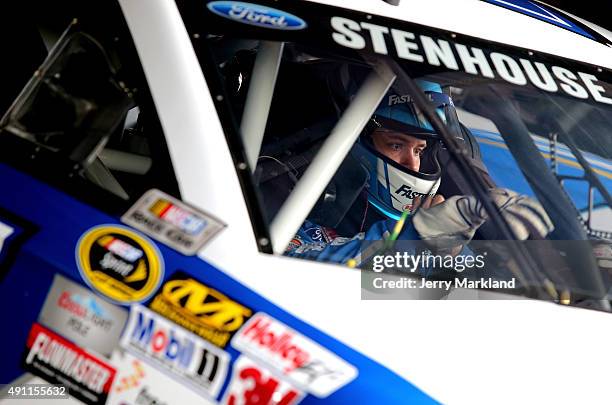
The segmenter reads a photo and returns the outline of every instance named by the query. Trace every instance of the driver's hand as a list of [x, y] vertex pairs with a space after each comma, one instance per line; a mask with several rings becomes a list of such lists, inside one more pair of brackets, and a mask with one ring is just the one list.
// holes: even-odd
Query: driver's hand
[[[427, 208], [424, 201], [422, 208], [413, 216], [413, 224], [422, 239], [445, 238], [459, 240], [470, 240], [474, 235], [476, 231], [488, 218], [486, 211], [478, 199], [473, 196], [454, 196], [436, 205], [432, 202]], [[491, 196], [517, 239], [524, 240], [530, 237], [541, 240], [555, 228], [541, 204], [532, 198], [517, 193], [511, 190], [498, 188], [491, 191]]]

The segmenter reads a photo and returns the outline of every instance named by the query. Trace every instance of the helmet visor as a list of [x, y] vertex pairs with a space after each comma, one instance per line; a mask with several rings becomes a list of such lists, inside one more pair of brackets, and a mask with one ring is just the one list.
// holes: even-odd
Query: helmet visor
[[425, 94], [432, 107], [434, 107], [438, 115], [447, 126], [450, 131], [456, 136], [461, 138], [461, 128], [455, 107], [453, 101], [447, 94], [439, 92], [426, 91]]
[[[435, 131], [423, 112], [417, 107], [410, 95], [404, 95], [390, 94], [384, 98], [382, 103], [375, 112], [374, 119], [378, 127], [382, 127], [401, 132], [407, 133], [420, 138], [439, 138]], [[447, 126], [450, 131], [458, 137], [460, 137], [461, 129], [455, 107], [452, 100], [447, 94], [436, 91], [424, 91], [425, 96], [440, 118]]]

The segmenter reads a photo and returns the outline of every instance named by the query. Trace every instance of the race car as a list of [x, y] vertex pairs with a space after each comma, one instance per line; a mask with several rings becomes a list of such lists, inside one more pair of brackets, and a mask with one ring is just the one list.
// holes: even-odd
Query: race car
[[[49, 4], [33, 1], [7, 13], [20, 27], [4, 35], [11, 74], [1, 78], [0, 163], [0, 307], [4, 328], [1, 402], [42, 398], [87, 404], [222, 403], [226, 404], [367, 403], [606, 403], [612, 281], [612, 140], [608, 132], [612, 100], [612, 32], [545, 4], [526, 0], [415, 1], [263, 0], [256, 1], [120, 0]], [[391, 127], [421, 141], [411, 170], [382, 152], [375, 135]], [[405, 145], [397, 138], [386, 146], [397, 152]]]

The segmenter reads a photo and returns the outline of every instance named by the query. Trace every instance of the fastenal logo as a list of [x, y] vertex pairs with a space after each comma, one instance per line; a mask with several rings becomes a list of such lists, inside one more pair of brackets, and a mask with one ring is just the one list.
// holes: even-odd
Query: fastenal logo
[[232, 346], [240, 351], [261, 361], [277, 372], [287, 377], [289, 381], [304, 390], [322, 398], [326, 397], [355, 378], [357, 374], [356, 368], [326, 349], [275, 319], [263, 313], [256, 313], [247, 323], [232, 339]]
[[409, 103], [413, 101], [410, 95], [397, 95], [393, 94], [389, 97], [388, 101], [388, 105], [390, 106], [394, 105], [399, 104]]
[[136, 305], [131, 307], [130, 316], [120, 342], [122, 347], [158, 367], [174, 374], [196, 391], [203, 392], [213, 397], [217, 395], [225, 378], [228, 369], [229, 359], [228, 353], [221, 350], [171, 322], [166, 320], [144, 307]]
[[166, 281], [150, 305], [151, 309], [220, 347], [225, 347], [234, 332], [240, 328], [252, 313], [250, 309], [242, 305], [184, 273], [179, 272], [172, 275], [170, 279]]
[[208, 9], [212, 12], [222, 17], [242, 23], [267, 28], [283, 30], [300, 30], [306, 28], [307, 25], [305, 21], [298, 17], [280, 10], [256, 4], [251, 3], [228, 1], [213, 1], [207, 5]]
[[413, 199], [416, 197], [422, 197], [428, 195], [426, 194], [420, 193], [413, 190], [410, 186], [403, 184], [395, 191], [395, 194], [397, 194], [404, 198]]
[[128, 228], [117, 225], [102, 225], [89, 230], [80, 238], [76, 250], [76, 261], [83, 279], [93, 288], [115, 302], [123, 304], [138, 302], [148, 299], [157, 288], [163, 277], [164, 265], [162, 257], [153, 242], [144, 236]]

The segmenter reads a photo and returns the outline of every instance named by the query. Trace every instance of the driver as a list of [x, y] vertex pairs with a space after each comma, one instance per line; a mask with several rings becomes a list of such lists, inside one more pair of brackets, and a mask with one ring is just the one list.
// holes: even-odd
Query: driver
[[[475, 196], [457, 195], [446, 198], [438, 193], [442, 178], [441, 155], [445, 152], [439, 137], [408, 95], [398, 94], [392, 89], [383, 99], [352, 149], [351, 154], [369, 175], [362, 200], [358, 198], [340, 224], [334, 229], [306, 220], [286, 249], [286, 255], [343, 263], [358, 256], [362, 240], [384, 240], [389, 238], [403, 212], [408, 212], [408, 218], [398, 238], [404, 240], [449, 238], [468, 242], [477, 230], [488, 218], [485, 210]], [[492, 189], [491, 195], [516, 237], [521, 240], [531, 236], [542, 238], [552, 231], [552, 223], [539, 203], [532, 199], [505, 189]], [[464, 136], [451, 99], [436, 83], [416, 80], [451, 132], [461, 140]]]

